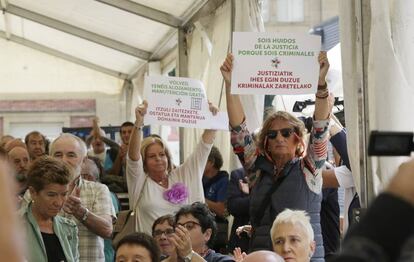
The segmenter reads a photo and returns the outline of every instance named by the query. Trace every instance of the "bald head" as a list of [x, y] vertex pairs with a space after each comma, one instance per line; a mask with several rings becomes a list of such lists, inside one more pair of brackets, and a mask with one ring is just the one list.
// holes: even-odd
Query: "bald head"
[[5, 135], [1, 137], [0, 140], [0, 147], [4, 147], [6, 143], [14, 139], [14, 137], [10, 135]]
[[86, 146], [84, 142], [80, 138], [68, 133], [64, 133], [54, 140], [50, 146], [50, 155], [56, 158], [60, 158], [61, 159], [72, 167], [75, 171], [76, 176], [80, 175], [81, 171], [81, 165], [83, 161], [86, 156]]
[[11, 140], [5, 144], [4, 149], [8, 152], [10, 152], [13, 148], [17, 147], [21, 147], [26, 148], [26, 146], [24, 142], [20, 139], [13, 139]]
[[81, 169], [81, 174], [84, 179], [91, 181], [98, 181], [99, 179], [99, 169], [94, 161], [90, 159], [85, 159], [82, 164]]
[[258, 251], [251, 253], [245, 257], [242, 261], [243, 262], [258, 262], [256, 261], [265, 262], [284, 262], [284, 259], [280, 256], [273, 252], [269, 251], [261, 250], [263, 251]]

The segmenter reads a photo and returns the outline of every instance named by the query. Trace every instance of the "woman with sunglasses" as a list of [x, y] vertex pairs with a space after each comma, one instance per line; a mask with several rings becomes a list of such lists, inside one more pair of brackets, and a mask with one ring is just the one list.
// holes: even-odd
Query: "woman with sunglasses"
[[231, 94], [231, 75], [233, 63], [233, 55], [229, 54], [220, 69], [225, 80], [227, 107], [230, 125], [232, 130], [231, 141], [235, 152], [247, 171], [256, 174], [255, 184], [250, 194], [250, 220], [252, 227], [251, 251], [262, 249], [271, 250], [270, 228], [275, 217], [286, 208], [306, 211], [310, 216], [317, 246], [313, 259], [317, 261], [324, 261], [324, 254], [319, 215], [320, 211], [322, 183], [321, 169], [326, 159], [330, 108], [328, 100], [329, 92], [325, 79], [329, 67], [329, 63], [325, 52], [321, 52], [318, 58], [320, 69], [315, 105], [313, 128], [306, 151], [304, 142], [305, 128], [304, 123], [288, 112], [280, 111], [270, 114], [264, 122], [257, 143], [253, 143], [250, 132], [246, 128], [245, 116], [239, 96]]

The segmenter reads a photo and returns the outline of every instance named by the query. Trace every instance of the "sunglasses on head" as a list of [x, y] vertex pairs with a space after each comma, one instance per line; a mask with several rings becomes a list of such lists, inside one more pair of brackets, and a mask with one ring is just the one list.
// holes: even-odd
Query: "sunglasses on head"
[[284, 138], [288, 138], [290, 137], [293, 132], [294, 134], [294, 129], [292, 128], [282, 128], [284, 129], [276, 130], [269, 130], [267, 133], [267, 138], [270, 139], [275, 139], [278, 135], [279, 131]]

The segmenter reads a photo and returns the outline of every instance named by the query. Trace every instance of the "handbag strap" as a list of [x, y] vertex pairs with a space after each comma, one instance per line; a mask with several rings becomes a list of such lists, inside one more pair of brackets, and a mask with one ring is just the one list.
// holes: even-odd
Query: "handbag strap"
[[273, 183], [271, 187], [266, 193], [265, 197], [260, 206], [256, 214], [255, 219], [256, 223], [260, 224], [259, 223], [260, 219], [264, 216], [264, 213], [267, 206], [272, 204], [270, 200], [271, 200], [271, 196], [277, 189], [281, 184], [286, 177], [286, 175], [285, 175], [278, 178], [275, 183]]
[[135, 204], [134, 209], [131, 210], [134, 212], [135, 212], [138, 207], [138, 204], [143, 195], [145, 185], [146, 185], [148, 177], [148, 175], [145, 175], [145, 179], [143, 185], [139, 196]]

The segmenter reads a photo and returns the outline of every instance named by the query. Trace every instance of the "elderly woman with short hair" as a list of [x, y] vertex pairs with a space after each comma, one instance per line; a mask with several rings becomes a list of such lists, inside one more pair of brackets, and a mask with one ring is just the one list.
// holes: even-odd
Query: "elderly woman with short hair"
[[271, 249], [270, 227], [275, 217], [286, 208], [304, 210], [308, 212], [311, 218], [311, 224], [314, 229], [317, 246], [313, 260], [324, 262], [324, 251], [320, 223], [320, 214], [322, 195], [322, 178], [321, 173], [327, 154], [327, 148], [330, 107], [328, 99], [329, 93], [325, 80], [329, 67], [326, 52], [320, 52], [318, 59], [320, 67], [318, 85], [316, 95], [313, 127], [309, 143], [306, 149], [304, 140], [305, 130], [304, 123], [288, 112], [280, 111], [270, 114], [264, 122], [257, 143], [253, 143], [252, 135], [247, 128], [245, 115], [241, 101], [238, 95], [231, 94], [231, 75], [233, 64], [233, 56], [229, 54], [220, 69], [225, 80], [227, 108], [229, 119], [233, 149], [248, 172], [256, 175], [250, 197], [250, 221], [253, 229], [250, 250]]
[[274, 251], [285, 259], [285, 261], [309, 262], [315, 250], [314, 232], [310, 223], [310, 219], [305, 211], [286, 209], [277, 216], [270, 231]]
[[69, 185], [72, 175], [73, 169], [62, 161], [47, 156], [40, 158], [33, 162], [28, 172], [28, 179], [27, 183], [32, 199], [31, 203], [21, 212], [26, 230], [26, 236], [28, 251], [28, 261], [44, 262], [51, 261], [65, 261], [70, 262], [75, 261], [79, 261], [78, 240], [78, 229], [76, 225], [72, 220], [64, 218], [58, 215], [62, 208], [69, 194]]

